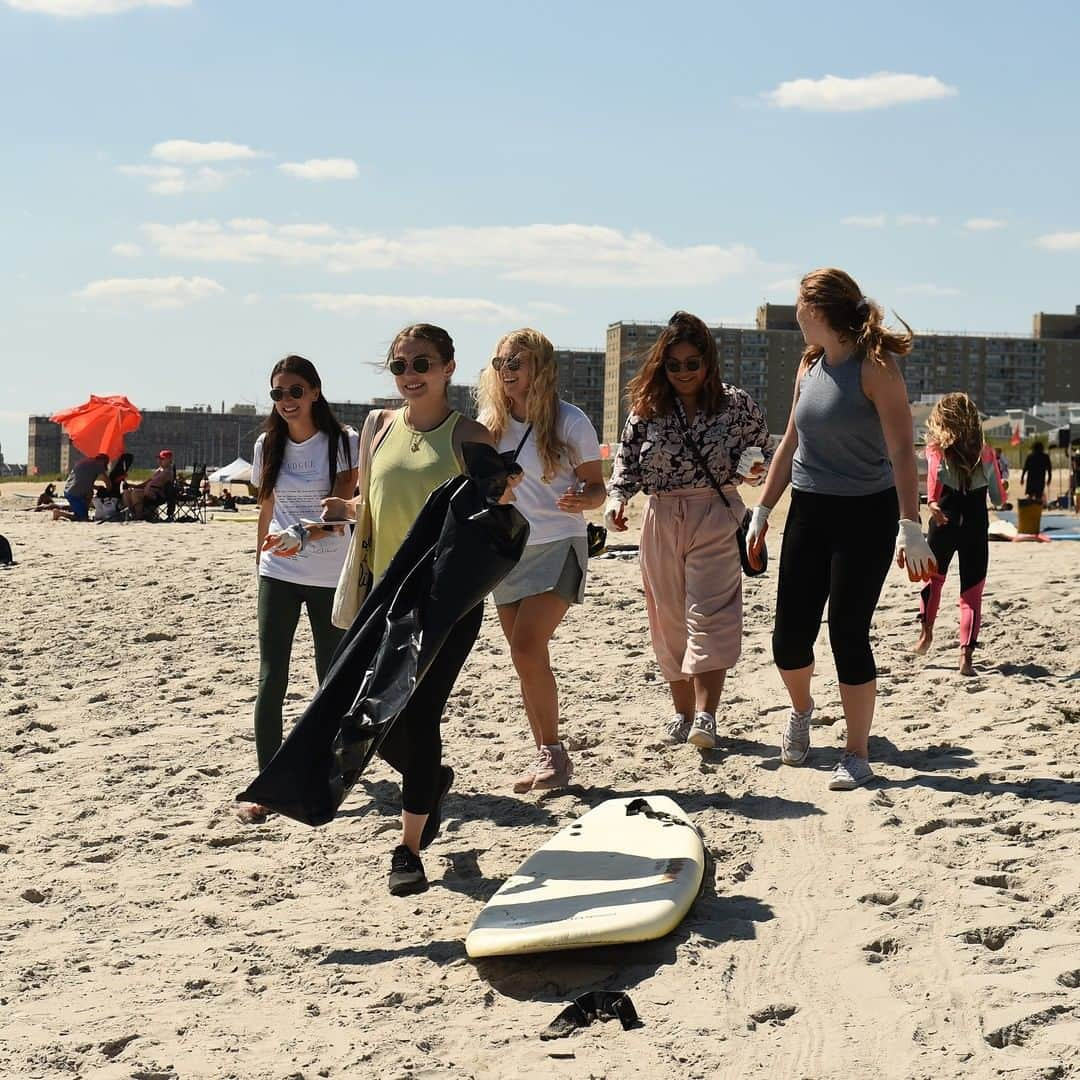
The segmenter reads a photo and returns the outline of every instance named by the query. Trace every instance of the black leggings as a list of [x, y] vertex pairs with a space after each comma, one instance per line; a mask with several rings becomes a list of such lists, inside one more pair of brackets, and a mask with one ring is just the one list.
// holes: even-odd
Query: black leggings
[[891, 488], [881, 493], [863, 496], [830, 496], [794, 490], [782, 541], [773, 643], [774, 662], [782, 670], [800, 669], [814, 664], [814, 643], [819, 632], [825, 603], [829, 603], [829, 637], [840, 684], [862, 685], [876, 678], [876, 668], [869, 638], [871, 620], [893, 556], [899, 516], [897, 493]]
[[406, 707], [394, 724], [379, 750], [379, 755], [402, 775], [402, 807], [404, 811], [419, 815], [428, 814], [433, 808], [438, 791], [442, 758], [441, 725], [443, 711], [458, 676], [478, 636], [483, 617], [483, 603], [480, 603], [457, 622], [416, 688]]

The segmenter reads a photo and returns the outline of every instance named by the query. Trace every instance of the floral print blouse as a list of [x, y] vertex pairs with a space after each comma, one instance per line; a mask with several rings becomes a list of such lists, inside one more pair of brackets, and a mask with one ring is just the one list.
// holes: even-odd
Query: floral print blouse
[[[694, 453], [688, 448], [679, 416], [674, 412], [648, 419], [632, 413], [626, 420], [607, 493], [626, 502], [639, 491], [647, 494], [689, 488], [711, 488], [712, 484], [698, 464]], [[743, 451], [754, 446], [763, 449], [766, 468], [772, 456], [768, 431], [761, 409], [745, 390], [724, 383], [725, 401], [720, 413], [707, 415], [699, 409], [690, 428], [691, 434], [714, 477], [722, 485], [738, 484], [735, 467]], [[676, 400], [675, 407], [684, 416], [681, 403]]]

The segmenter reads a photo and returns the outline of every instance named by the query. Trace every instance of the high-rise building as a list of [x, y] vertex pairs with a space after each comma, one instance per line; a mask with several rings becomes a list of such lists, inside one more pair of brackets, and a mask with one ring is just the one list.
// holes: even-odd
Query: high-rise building
[[605, 361], [605, 351], [598, 349], [555, 348], [555, 355], [559, 371], [558, 393], [561, 398], [577, 406], [588, 416], [599, 436], [603, 432], [604, 416]]
[[[755, 326], [719, 325], [710, 327], [716, 342], [723, 380], [742, 387], [758, 402], [765, 414], [770, 431], [777, 433], [784, 429], [790, 406], [794, 377], [803, 348], [803, 341], [794, 319], [794, 306], [767, 304], [759, 307]], [[635, 322], [619, 322], [608, 326], [605, 365], [603, 440], [608, 443], [618, 442], [627, 414], [626, 387], [666, 324]]]
[[[910, 400], [934, 399], [950, 391], [968, 391], [984, 413], [999, 415], [1009, 408], [1029, 409], [1037, 402], [1080, 399], [1080, 305], [1074, 314], [1035, 314], [1033, 335], [984, 335], [965, 333], [916, 332], [912, 352], [901, 362]], [[763, 408], [771, 433], [783, 431], [790, 411], [794, 379], [804, 345], [792, 305], [764, 304], [758, 308], [755, 327], [711, 326], [717, 345], [724, 379], [746, 389]], [[619, 322], [608, 327], [605, 368], [604, 441], [617, 442], [626, 417], [625, 387], [663, 328], [663, 324]]]

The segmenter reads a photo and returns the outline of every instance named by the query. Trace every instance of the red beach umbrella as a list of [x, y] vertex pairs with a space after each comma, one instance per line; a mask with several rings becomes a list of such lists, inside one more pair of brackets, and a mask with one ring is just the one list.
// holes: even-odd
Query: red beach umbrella
[[124, 436], [138, 428], [141, 422], [141, 411], [123, 395], [103, 396], [91, 395], [87, 402], [53, 415], [50, 419], [64, 428], [74, 446], [86, 457], [91, 457], [104, 453], [112, 460], [120, 456], [124, 449]]

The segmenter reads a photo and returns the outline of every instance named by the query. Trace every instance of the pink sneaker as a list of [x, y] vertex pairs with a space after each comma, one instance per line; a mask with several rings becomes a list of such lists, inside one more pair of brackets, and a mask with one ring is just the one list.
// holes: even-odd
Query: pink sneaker
[[535, 775], [532, 786], [532, 790], [548, 790], [566, 786], [571, 780], [573, 773], [573, 765], [563, 744], [561, 742], [552, 746], [544, 746], [540, 748], [540, 756], [535, 768]]

